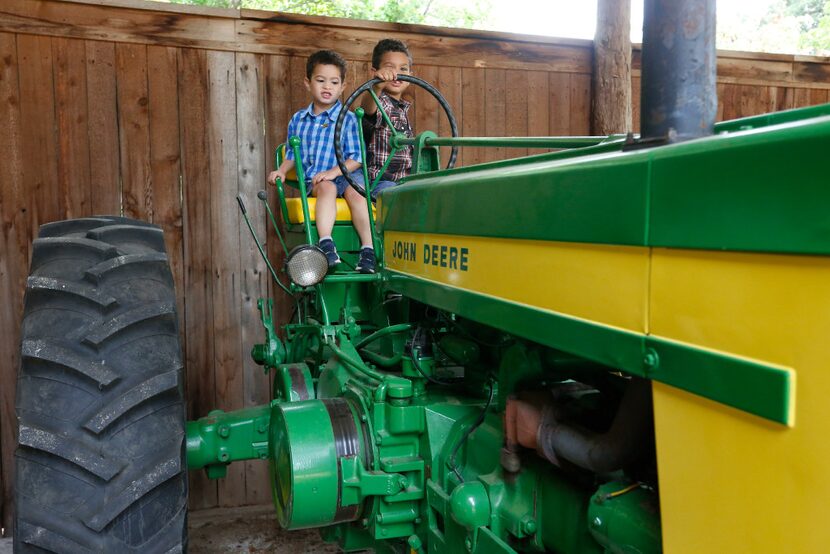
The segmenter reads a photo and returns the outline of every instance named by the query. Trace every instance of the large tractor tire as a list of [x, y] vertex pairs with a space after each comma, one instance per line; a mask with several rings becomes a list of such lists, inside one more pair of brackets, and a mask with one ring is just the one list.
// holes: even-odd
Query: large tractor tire
[[15, 482], [16, 514], [13, 532], [15, 552], [104, 553], [173, 553], [186, 551], [186, 511], [187, 491], [182, 366], [173, 281], [165, 252], [163, 233], [158, 226], [118, 217], [96, 217], [45, 224], [33, 244], [31, 271], [27, 283], [22, 328], [21, 359], [16, 405], [19, 427]]

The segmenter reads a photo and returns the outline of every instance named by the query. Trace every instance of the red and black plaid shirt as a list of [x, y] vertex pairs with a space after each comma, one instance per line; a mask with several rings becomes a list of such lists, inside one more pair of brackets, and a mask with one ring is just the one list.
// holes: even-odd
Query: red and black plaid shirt
[[[367, 147], [367, 169], [370, 180], [374, 181], [388, 159], [392, 149], [390, 142], [392, 133], [379, 110], [372, 116], [367, 116], [364, 120], [364, 136]], [[414, 134], [408, 119], [408, 113], [411, 103], [404, 100], [396, 100], [384, 92], [379, 97], [384, 110], [397, 131], [407, 137], [413, 138]], [[381, 179], [383, 181], [397, 181], [411, 173], [413, 152], [413, 146], [406, 146], [396, 151]]]

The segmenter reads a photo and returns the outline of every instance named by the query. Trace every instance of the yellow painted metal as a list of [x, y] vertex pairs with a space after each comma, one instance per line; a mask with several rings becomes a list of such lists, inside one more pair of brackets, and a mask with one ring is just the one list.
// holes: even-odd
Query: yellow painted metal
[[[302, 207], [302, 199], [297, 197], [295, 198], [286, 198], [286, 205], [288, 210], [289, 222], [293, 224], [300, 224], [304, 223], [304, 217]], [[351, 222], [351, 212], [345, 200], [339, 197], [336, 201], [337, 212], [336, 213], [336, 222]], [[308, 197], [309, 207], [309, 211], [312, 221], [315, 221], [316, 198]]]
[[387, 231], [384, 236], [384, 250], [385, 262], [388, 269], [518, 303], [617, 328], [644, 333], [646, 329], [646, 313], [649, 249], [637, 247], [447, 235], [410, 233]]
[[794, 427], [788, 428], [659, 383], [653, 385], [664, 551], [673, 553], [796, 552], [823, 552], [830, 541], [830, 528], [822, 520], [830, 493], [830, 479], [827, 468], [830, 457], [830, 339], [830, 258], [681, 250], [653, 249], [650, 305], [650, 333], [676, 340], [793, 369], [796, 373], [798, 402], [794, 404]]
[[[830, 540], [830, 528], [804, 514], [823, 514], [830, 487], [826, 461], [830, 458], [830, 404], [826, 397], [830, 382], [830, 258], [628, 247], [393, 232], [385, 233], [385, 260], [390, 270], [479, 293], [732, 356], [740, 357], [794, 372], [792, 394], [799, 396], [786, 427], [655, 381], [653, 387], [664, 547], [666, 552], [821, 552]], [[465, 248], [465, 269], [450, 264], [450, 251]]]

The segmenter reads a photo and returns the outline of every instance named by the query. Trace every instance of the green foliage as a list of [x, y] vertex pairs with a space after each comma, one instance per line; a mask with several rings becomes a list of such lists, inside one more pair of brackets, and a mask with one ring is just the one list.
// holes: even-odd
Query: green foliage
[[471, 0], [460, 5], [452, 0], [169, 0], [175, 3], [227, 8], [247, 8], [269, 10], [312, 15], [319, 15], [345, 18], [468, 28], [485, 26], [488, 21], [492, 0]]
[[807, 51], [811, 53], [826, 55], [830, 55], [830, 0], [823, 3], [823, 11], [817, 18], [814, 26], [801, 35], [799, 45]]
[[774, 24], [789, 21], [790, 26], [796, 26], [799, 31], [796, 50], [800, 53], [826, 55], [830, 54], [830, 0], [780, 0], [771, 6], [764, 22]]
[[789, 15], [800, 17], [807, 16], [813, 20], [817, 20], [825, 13], [825, 0], [783, 0], [783, 11]]
[[718, 47], [724, 49], [816, 55], [830, 55], [830, 0], [776, 0], [770, 3], [748, 3], [741, 11], [718, 12], [718, 30], [717, 35]]

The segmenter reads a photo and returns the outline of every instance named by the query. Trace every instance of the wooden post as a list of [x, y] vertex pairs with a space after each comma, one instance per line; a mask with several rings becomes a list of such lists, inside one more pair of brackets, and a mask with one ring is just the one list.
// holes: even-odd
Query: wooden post
[[631, 52], [630, 29], [630, 0], [598, 0], [597, 13], [597, 25], [594, 43], [592, 116], [591, 123], [593, 135], [632, 132]]

